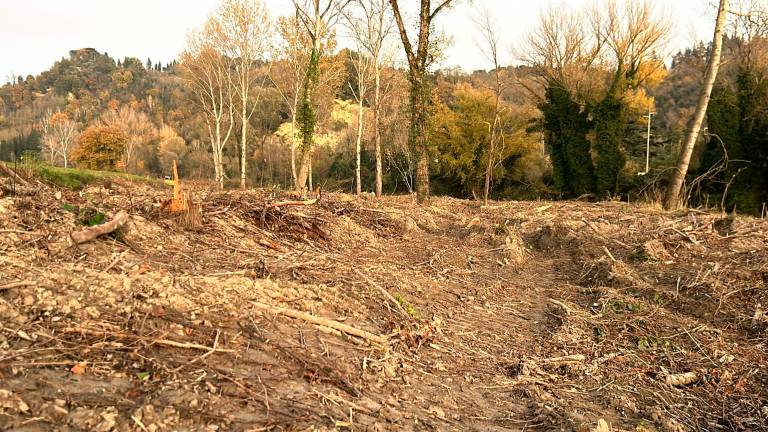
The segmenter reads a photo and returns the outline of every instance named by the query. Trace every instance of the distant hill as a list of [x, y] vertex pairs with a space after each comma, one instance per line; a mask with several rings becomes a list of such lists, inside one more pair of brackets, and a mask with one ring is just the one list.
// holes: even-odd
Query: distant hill
[[28, 150], [34, 150], [40, 147], [40, 134], [34, 129], [46, 113], [59, 110], [67, 112], [72, 118], [83, 124], [90, 124], [109, 106], [128, 104], [147, 113], [157, 125], [170, 123], [184, 116], [176, 110], [184, 98], [184, 90], [176, 73], [176, 60], [163, 64], [131, 57], [116, 60], [107, 53], [101, 53], [93, 48], [83, 48], [69, 51], [69, 55], [55, 62], [51, 68], [35, 76], [17, 77], [14, 82], [6, 83], [0, 89], [0, 159], [10, 159], [12, 152], [18, 155]]

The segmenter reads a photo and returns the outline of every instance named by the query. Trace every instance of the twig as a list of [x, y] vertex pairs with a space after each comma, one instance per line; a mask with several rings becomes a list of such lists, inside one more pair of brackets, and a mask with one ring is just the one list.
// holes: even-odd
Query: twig
[[188, 366], [204, 359], [217, 351], [218, 342], [221, 332], [218, 328], [215, 337], [212, 348], [205, 353], [198, 357], [197, 357], [186, 364], [178, 367], [172, 370], [173, 373], [177, 372], [183, 368], [183, 367]]
[[406, 312], [401, 304], [385, 289], [379, 285], [357, 269], [355, 268], [352, 270], [361, 277], [369, 284], [378, 290], [389, 302], [393, 304], [395, 308], [403, 317], [408, 318], [412, 317]]
[[607, 246], [604, 245], [603, 248], [607, 255], [613, 262], [617, 262], [616, 258], [615, 258], [607, 247]]
[[585, 361], [586, 357], [581, 354], [575, 354], [573, 355], [568, 355], [559, 357], [555, 357], [541, 360], [543, 364], [557, 364], [559, 365], [569, 363], [580, 363]]
[[570, 315], [571, 313], [571, 309], [564, 303], [560, 301], [553, 299], [549, 299], [549, 302], [561, 307], [566, 313], [566, 315]]
[[128, 251], [129, 250], [126, 250], [117, 255], [113, 261], [103, 270], [102, 269], [102, 273], [105, 273], [112, 269], [123, 257]]
[[[207, 346], [193, 343], [183, 343], [171, 340], [163, 339], [152, 340], [151, 344], [154, 344], [179, 348], [201, 350], [209, 351], [211, 348]], [[77, 333], [95, 336], [99, 336], [112, 335], [118, 337], [128, 337], [130, 336], [123, 333], [118, 333], [99, 330], [94, 330], [82, 328], [67, 327], [59, 330], [66, 333]], [[216, 348], [213, 352], [234, 353], [237, 351], [233, 349], [228, 349]]]
[[37, 282], [27, 280], [27, 281], [14, 282], [2, 285], [0, 285], [0, 291], [16, 288], [30, 286], [36, 286]]
[[348, 334], [362, 338], [380, 345], [387, 345], [388, 337], [378, 335], [343, 324], [336, 321], [315, 316], [296, 310], [272, 306], [257, 302], [251, 301], [250, 303], [259, 309], [275, 314], [280, 314], [299, 319], [315, 324], [331, 328]]

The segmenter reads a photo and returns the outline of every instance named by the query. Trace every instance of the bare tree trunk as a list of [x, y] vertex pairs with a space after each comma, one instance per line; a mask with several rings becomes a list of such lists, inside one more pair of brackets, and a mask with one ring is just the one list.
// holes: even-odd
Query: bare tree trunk
[[296, 104], [294, 104], [294, 108], [292, 112], [292, 122], [291, 139], [290, 158], [292, 179], [292, 188], [298, 188], [297, 176], [296, 165], [296, 120]]
[[415, 151], [417, 156], [416, 175], [416, 185], [417, 202], [422, 203], [429, 201], [430, 196], [429, 173], [429, 159], [427, 141], [428, 102], [429, 94], [426, 71], [416, 71], [411, 74], [411, 123], [409, 140], [412, 144], [412, 151]]
[[497, 107], [494, 116], [493, 123], [491, 127], [491, 132], [489, 148], [488, 161], [486, 170], [484, 190], [484, 205], [488, 206], [488, 202], [490, 191], [490, 187], [492, 179], [492, 175], [494, 162], [495, 145], [496, 137], [496, 131], [498, 120], [498, 109]]
[[713, 39], [712, 50], [702, 92], [699, 99], [694, 116], [691, 121], [679, 159], [666, 193], [664, 208], [668, 210], [679, 208], [683, 203], [684, 199], [681, 195], [682, 188], [689, 166], [691, 157], [700, 132], [720, 65], [727, 11], [729, 0], [720, 0]]
[[312, 162], [313, 162], [312, 154], [310, 151], [309, 156], [308, 178], [309, 184], [309, 189], [310, 191], [314, 189], [313, 184], [313, 166]]
[[361, 180], [361, 150], [363, 126], [363, 97], [361, 94], [358, 98], [358, 119], [356, 143], [356, 164], [355, 171], [356, 193], [357, 195], [361, 195], [362, 191]]
[[381, 142], [380, 107], [380, 77], [381, 73], [380, 68], [377, 64], [375, 71], [374, 96], [373, 112], [375, 159], [375, 193], [378, 198], [382, 195], [382, 165]]
[[[242, 102], [242, 116], [241, 114], [242, 125], [241, 134], [242, 132], [241, 143], [241, 165], [240, 186], [241, 190], [246, 188], [247, 147], [247, 122], [248, 124], [247, 106], [246, 102]], [[245, 98], [247, 95], [247, 90], [243, 91]]]
[[310, 173], [311, 155], [309, 150], [301, 151], [301, 166], [298, 174], [296, 186], [296, 190], [302, 193], [304, 193], [306, 189], [307, 181]]
[[484, 205], [488, 205], [493, 172], [495, 151], [495, 145], [497, 137], [500, 112], [500, 107], [501, 85], [498, 67], [497, 63], [495, 75], [496, 83], [495, 93], [494, 114], [493, 121], [491, 127], [490, 142], [489, 146], [488, 161], [486, 170], [484, 190]]
[[430, 37], [433, 21], [439, 12], [450, 6], [453, 0], [441, 0], [433, 10], [430, 0], [420, 0], [417, 43], [414, 49], [410, 39], [401, 13], [399, 0], [389, 0], [409, 65], [410, 97], [410, 107], [411, 124], [409, 136], [409, 144], [418, 155], [416, 174], [416, 187], [418, 203], [423, 203], [429, 200], [429, 164], [426, 133], [429, 113], [430, 94], [428, 82], [427, 70], [430, 60]]

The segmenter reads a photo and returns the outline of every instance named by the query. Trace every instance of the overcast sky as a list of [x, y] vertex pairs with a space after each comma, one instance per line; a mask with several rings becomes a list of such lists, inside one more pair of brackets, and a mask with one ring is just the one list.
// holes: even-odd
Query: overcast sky
[[[37, 74], [47, 69], [57, 60], [68, 55], [69, 50], [87, 47], [91, 47], [117, 58], [131, 56], [165, 63], [175, 58], [184, 47], [186, 35], [191, 28], [199, 25], [216, 6], [220, 0], [0, 0], [0, 82], [11, 74], [18, 75]], [[467, 71], [487, 68], [487, 64], [476, 48], [473, 25], [470, 19], [482, 7], [490, 8], [498, 19], [502, 33], [506, 63], [513, 63], [512, 48], [535, 23], [541, 9], [551, 2], [540, 0], [476, 0], [470, 5], [467, 0], [459, 0], [458, 6], [441, 18], [438, 24], [454, 41], [442, 66], [458, 66]], [[690, 45], [696, 39], [710, 39], [714, 12], [706, 0], [657, 0], [659, 5], [669, 12], [675, 22], [672, 48], [676, 50]], [[265, 0], [273, 16], [284, 15], [291, 13], [291, 0]], [[602, 0], [556, 0], [555, 5], [586, 5], [596, 1], [599, 6]], [[405, 0], [405, 4], [415, 4], [416, 0]]]

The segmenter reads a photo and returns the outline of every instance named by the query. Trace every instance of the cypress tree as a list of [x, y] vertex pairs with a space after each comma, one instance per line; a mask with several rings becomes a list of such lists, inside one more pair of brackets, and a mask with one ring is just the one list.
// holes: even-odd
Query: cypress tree
[[566, 198], [592, 193], [595, 185], [594, 169], [590, 153], [590, 145], [587, 135], [592, 128], [586, 111], [581, 105], [574, 101], [571, 93], [555, 80], [551, 79], [548, 83], [544, 102], [540, 107], [544, 115], [543, 123], [545, 135], [545, 141], [550, 151], [550, 155], [553, 168], [553, 179], [557, 190]]
[[621, 148], [621, 144], [623, 140], [626, 127], [626, 108], [624, 102], [613, 89], [594, 108], [592, 112], [594, 125], [596, 161], [595, 173], [596, 179], [596, 192], [599, 198], [609, 197], [616, 193], [618, 184], [619, 175], [626, 162], [626, 158]]

